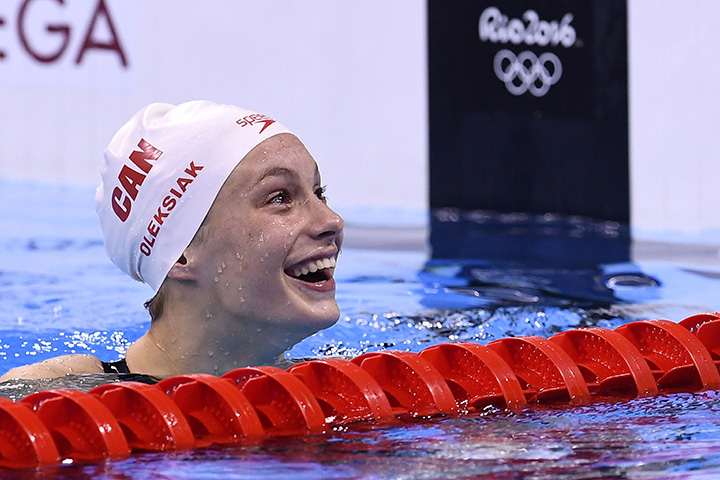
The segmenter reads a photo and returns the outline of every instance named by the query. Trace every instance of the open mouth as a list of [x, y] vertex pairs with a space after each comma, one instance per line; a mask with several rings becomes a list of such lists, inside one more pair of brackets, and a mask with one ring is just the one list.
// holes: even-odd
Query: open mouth
[[320, 283], [331, 279], [336, 263], [336, 258], [331, 257], [320, 259], [307, 261], [291, 267], [285, 271], [286, 274], [301, 281], [309, 283]]

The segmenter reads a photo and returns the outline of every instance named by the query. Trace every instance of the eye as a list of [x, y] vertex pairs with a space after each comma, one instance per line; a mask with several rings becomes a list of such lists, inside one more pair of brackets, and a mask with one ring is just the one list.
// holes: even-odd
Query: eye
[[323, 186], [317, 188], [314, 193], [319, 199], [325, 203], [327, 203], [327, 198], [325, 194], [327, 186]]
[[270, 198], [267, 203], [270, 204], [286, 204], [291, 202], [290, 194], [286, 191], [282, 190], [274, 193]]

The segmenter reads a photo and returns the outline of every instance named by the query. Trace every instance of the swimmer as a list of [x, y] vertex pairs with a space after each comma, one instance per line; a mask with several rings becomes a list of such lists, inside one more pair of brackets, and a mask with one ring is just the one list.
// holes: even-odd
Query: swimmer
[[152, 287], [156, 294], [146, 304], [151, 317], [150, 329], [129, 347], [123, 360], [106, 363], [93, 356], [82, 354], [65, 355], [10, 370], [0, 380], [60, 377], [65, 375], [109, 372], [147, 374], [158, 378], [191, 373], [223, 374], [240, 367], [275, 363], [282, 353], [304, 338], [335, 323], [339, 317], [333, 275], [343, 236], [343, 219], [328, 207], [317, 164], [300, 140], [272, 118], [233, 106], [197, 101], [179, 105], [153, 104], [143, 109], [118, 131], [105, 151], [102, 178], [95, 200], [109, 257], [122, 271]]

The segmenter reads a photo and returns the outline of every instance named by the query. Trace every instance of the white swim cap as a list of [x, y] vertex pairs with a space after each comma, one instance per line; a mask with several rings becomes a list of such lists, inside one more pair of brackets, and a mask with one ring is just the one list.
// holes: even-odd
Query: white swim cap
[[192, 101], [177, 106], [161, 103], [151, 104], [140, 111], [117, 132], [104, 153], [105, 160], [101, 169], [102, 181], [96, 192], [95, 203], [103, 231], [107, 255], [121, 269], [135, 279], [147, 283], [157, 292], [171, 268], [179, 259], [197, 232], [223, 184], [241, 159], [262, 141], [275, 135], [289, 132], [283, 125], [264, 115], [229, 105], [221, 105], [206, 101]]

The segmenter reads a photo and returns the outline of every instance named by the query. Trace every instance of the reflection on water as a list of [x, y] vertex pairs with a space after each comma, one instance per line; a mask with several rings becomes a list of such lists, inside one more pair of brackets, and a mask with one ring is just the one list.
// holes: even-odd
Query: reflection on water
[[[720, 273], [704, 266], [630, 261], [628, 231], [621, 225], [573, 218], [512, 216], [496, 217], [483, 213], [440, 212], [432, 220], [431, 255], [416, 251], [345, 249], [337, 268], [338, 298], [343, 313], [338, 324], [300, 343], [288, 356], [353, 355], [388, 348], [415, 351], [447, 341], [473, 341], [484, 343], [509, 336], [532, 335], [547, 337], [564, 330], [586, 326], [615, 327], [629, 321], [650, 318], [678, 320], [698, 312], [720, 310], [717, 295]], [[485, 414], [443, 419], [421, 419], [382, 429], [358, 424], [317, 437], [271, 439], [260, 444], [133, 456], [127, 460], [97, 465], [67, 465], [43, 471], [52, 478], [297, 478], [495, 478], [655, 478], [695, 474], [720, 475], [720, 398], [717, 391], [663, 396], [569, 408], [532, 408], [514, 415], [489, 409]], [[147, 287], [127, 280], [106, 258], [92, 207], [92, 190], [18, 185], [0, 181], [0, 298], [3, 308], [0, 324], [0, 370], [65, 353], [91, 353], [105, 360], [114, 360], [149, 326], [149, 318], [141, 306], [151, 292]], [[66, 378], [57, 383], [11, 382], [3, 386], [3, 395], [18, 398], [30, 389], [65, 387], [84, 389], [119, 378], [101, 375]], [[32, 472], [3, 472], [3, 478], [35, 478]], [[51, 210], [36, 207], [50, 204]]]
[[131, 381], [150, 384], [158, 383], [158, 379], [146, 375], [136, 374], [129, 374], [97, 373], [99, 374], [67, 375], [68, 376], [49, 379], [11, 379], [0, 383], [0, 396], [17, 401], [33, 393], [42, 391], [62, 389], [70, 389], [87, 392], [98, 386], [110, 383], [125, 381]]

